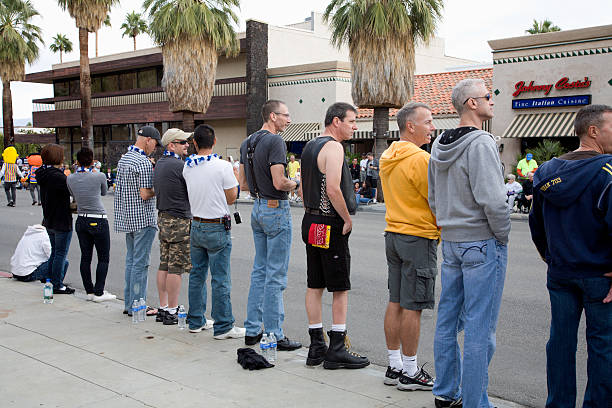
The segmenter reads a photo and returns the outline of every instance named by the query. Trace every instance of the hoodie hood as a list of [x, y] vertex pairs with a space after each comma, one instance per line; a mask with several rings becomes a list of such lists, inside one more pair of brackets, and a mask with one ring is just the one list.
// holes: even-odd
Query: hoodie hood
[[46, 184], [50, 184], [54, 179], [58, 181], [63, 177], [65, 181], [66, 177], [62, 171], [55, 167], [49, 166], [47, 167], [42, 167], [36, 170], [36, 178], [38, 183], [42, 185]]
[[566, 160], [555, 158], [541, 165], [534, 175], [534, 186], [550, 204], [560, 208], [565, 208], [570, 206], [581, 197], [594, 178], [599, 175], [606, 163], [610, 161], [612, 156], [603, 154], [592, 158], [581, 160]]
[[380, 166], [385, 168], [384, 171], [391, 171], [406, 158], [415, 154], [428, 153], [413, 143], [408, 141], [395, 141], [384, 151], [380, 158]]
[[[488, 132], [481, 130], [475, 130], [468, 133], [451, 143], [447, 144], [441, 144], [442, 134], [436, 139], [432, 147], [431, 160], [436, 163], [437, 167], [441, 170], [446, 170], [456, 161], [461, 157], [466, 148], [468, 148], [475, 139], [482, 137], [488, 137], [493, 139], [493, 136]], [[459, 129], [452, 129], [445, 132], [454, 132]]]

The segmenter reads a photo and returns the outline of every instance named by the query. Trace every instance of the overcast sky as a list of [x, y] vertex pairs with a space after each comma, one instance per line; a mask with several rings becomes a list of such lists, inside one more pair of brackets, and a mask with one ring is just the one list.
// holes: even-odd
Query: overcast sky
[[[578, 2], [551, 0], [447, 0], [437, 34], [446, 40], [446, 55], [486, 62], [491, 62], [491, 53], [486, 40], [519, 36], [524, 34], [524, 30], [531, 27], [534, 18], [539, 20], [548, 19], [563, 29], [571, 29], [610, 24], [612, 13], [612, 2], [608, 0], [585, 0]], [[52, 54], [48, 48], [57, 33], [65, 34], [74, 44], [73, 52], [64, 56], [64, 61], [78, 60], [78, 31], [67, 11], [62, 11], [55, 0], [31, 0], [40, 15], [33, 22], [42, 28], [45, 45], [41, 47], [39, 59], [31, 66], [26, 67], [26, 72], [37, 72], [51, 69], [51, 65], [59, 62], [59, 54]], [[238, 31], [244, 31], [246, 19], [255, 19], [275, 25], [283, 25], [303, 21], [312, 11], [323, 12], [330, 0], [242, 0], [241, 10], [237, 11], [240, 19]], [[120, 27], [127, 13], [134, 11], [141, 12], [143, 0], [121, 0], [119, 5], [111, 10], [111, 27], [103, 27], [99, 33], [99, 56], [133, 50], [132, 38], [122, 37]], [[11, 86], [15, 120], [31, 118], [32, 99], [53, 97], [51, 85], [13, 82]], [[137, 49], [152, 47], [153, 43], [147, 35], [137, 36]], [[95, 35], [90, 33], [89, 56], [95, 56]]]

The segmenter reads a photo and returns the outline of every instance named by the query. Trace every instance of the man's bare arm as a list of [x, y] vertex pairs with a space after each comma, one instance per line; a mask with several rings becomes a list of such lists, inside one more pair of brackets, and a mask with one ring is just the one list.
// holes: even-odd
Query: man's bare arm
[[322, 171], [326, 176], [326, 192], [335, 210], [340, 216], [344, 220], [343, 235], [351, 231], [352, 227], [352, 221], [345, 202], [340, 186], [341, 182], [342, 168], [344, 157], [344, 150], [341, 144], [337, 142], [328, 142], [321, 150], [319, 158], [324, 167]]
[[272, 176], [274, 188], [280, 191], [289, 191], [293, 190], [297, 187], [297, 183], [287, 178], [284, 174], [284, 164], [275, 164], [270, 167], [270, 171]]
[[248, 185], [246, 177], [244, 164], [240, 164], [239, 167], [239, 172], [238, 181], [240, 185], [241, 190], [245, 191], [249, 191]]
[[154, 190], [151, 188], [140, 188], [140, 191], [139, 189], [141, 199], [145, 201], [150, 199], [154, 197], [155, 195]]
[[233, 187], [229, 189], [224, 189], [225, 197], [226, 197], [226, 201], [228, 205], [232, 205], [236, 201], [237, 197], [238, 190], [237, 187]]

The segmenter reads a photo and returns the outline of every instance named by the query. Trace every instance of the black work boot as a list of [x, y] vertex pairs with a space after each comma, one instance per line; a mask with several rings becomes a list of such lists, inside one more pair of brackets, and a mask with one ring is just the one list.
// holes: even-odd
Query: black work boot
[[308, 355], [306, 362], [306, 366], [316, 366], [321, 364], [325, 358], [328, 349], [324, 338], [323, 329], [321, 328], [317, 328], [313, 329], [308, 329], [311, 340]]
[[334, 331], [327, 331], [330, 340], [330, 344], [324, 360], [324, 369], [336, 369], [343, 368], [356, 369], [368, 366], [370, 362], [367, 357], [360, 356], [360, 355], [349, 350], [350, 344], [347, 337], [346, 331], [342, 332]]

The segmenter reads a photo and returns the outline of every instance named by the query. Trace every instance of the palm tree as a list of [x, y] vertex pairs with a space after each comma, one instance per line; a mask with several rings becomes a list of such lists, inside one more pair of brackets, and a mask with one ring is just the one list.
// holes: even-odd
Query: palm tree
[[348, 42], [352, 75], [352, 96], [354, 103], [361, 107], [374, 109], [373, 127], [375, 135], [375, 153], [378, 158], [387, 147], [389, 123], [389, 107], [400, 107], [412, 98], [414, 87], [413, 80], [415, 61], [415, 43], [419, 41], [426, 42], [433, 37], [443, 8], [443, 0], [331, 0], [324, 13], [324, 20], [330, 23], [332, 44], [339, 47]]
[[81, 122], [82, 146], [87, 147], [93, 150], [93, 131], [91, 105], [91, 81], [88, 50], [88, 33], [97, 31], [104, 21], [112, 5], [118, 3], [118, 0], [57, 0], [61, 8], [67, 10], [74, 19], [79, 30], [80, 74], [81, 114]]
[[532, 27], [524, 31], [529, 34], [535, 34], [551, 32], [561, 31], [561, 28], [555, 25], [549, 20], [545, 19], [541, 23], [534, 19]]
[[122, 37], [126, 35], [133, 38], [134, 51], [136, 51], [136, 39], [137, 35], [147, 32], [147, 26], [145, 21], [141, 18], [141, 14], [134, 11], [126, 15], [125, 21], [120, 28], [124, 30]]
[[[99, 29], [95, 31], [95, 57], [98, 57], [98, 33]], [[111, 27], [110, 15], [107, 14], [105, 19], [102, 24], [103, 25], [107, 27]]]
[[65, 35], [58, 33], [53, 39], [54, 42], [50, 45], [50, 50], [56, 54], [59, 50], [60, 56], [60, 63], [64, 62], [62, 56], [63, 52], [67, 53], [72, 52], [73, 48], [73, 44]]
[[192, 131], [194, 127], [194, 112], [204, 112], [208, 109], [213, 92], [218, 58], [218, 53], [224, 52], [228, 56], [236, 56], [239, 51], [239, 43], [233, 26], [239, 21], [232, 8], [239, 7], [239, 0], [144, 0], [143, 9], [149, 12], [149, 32], [155, 42], [162, 47], [164, 73], [162, 84], [168, 97], [171, 111], [183, 113], [183, 130]]
[[25, 74], [25, 63], [30, 64], [38, 58], [39, 49], [37, 42], [43, 43], [40, 28], [30, 23], [31, 19], [39, 14], [29, 0], [0, 0], [0, 77], [2, 81], [2, 101], [4, 148], [14, 144], [14, 136], [12, 102], [12, 96], [10, 86], [10, 81], [23, 81]]

